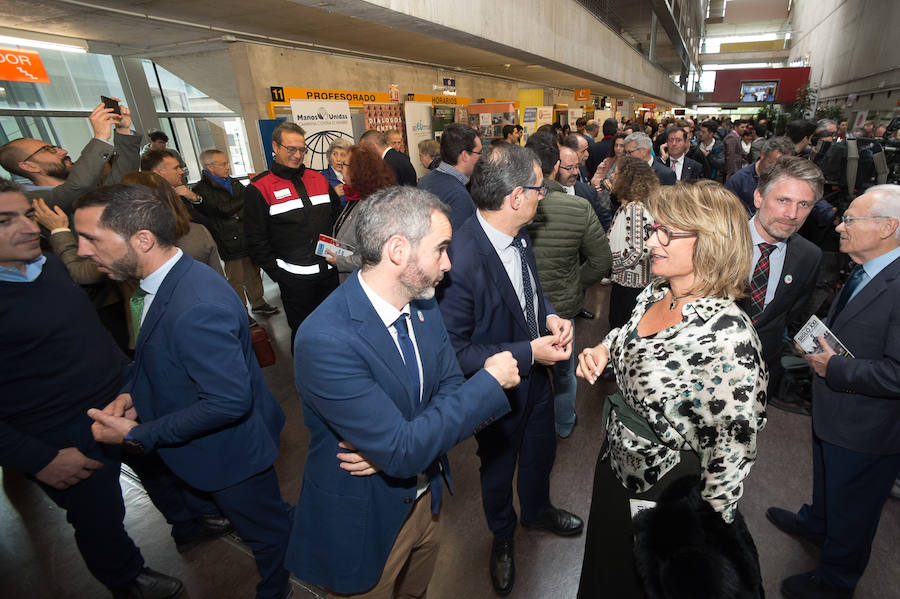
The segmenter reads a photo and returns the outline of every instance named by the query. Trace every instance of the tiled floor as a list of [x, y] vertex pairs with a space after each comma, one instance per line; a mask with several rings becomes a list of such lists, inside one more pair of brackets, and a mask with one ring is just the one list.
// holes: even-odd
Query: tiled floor
[[[104, 589], [88, 574], [75, 547], [71, 531], [63, 515], [36, 486], [15, 473], [4, 473], [0, 510], [0, 598], [52, 599], [107, 597]], [[811, 479], [810, 418], [770, 409], [768, 426], [759, 438], [760, 457], [746, 485], [741, 507], [759, 549], [767, 596], [778, 598], [781, 578], [813, 568], [815, 561], [814, 551], [778, 531], [764, 519], [765, 508], [773, 504], [795, 509], [810, 498]], [[230, 539], [215, 540], [183, 554], [176, 553], [167, 525], [138, 485], [123, 476], [123, 487], [128, 509], [126, 525], [151, 567], [181, 578], [187, 587], [183, 599], [252, 598], [256, 577], [253, 561], [244, 548]], [[445, 502], [442, 514], [442, 546], [428, 599], [489, 598], [493, 596], [487, 570], [491, 539], [482, 515], [474, 441], [468, 440], [450, 451], [456, 495]], [[577, 407], [579, 420], [571, 438], [559, 443], [551, 487], [553, 503], [586, 517], [590, 505], [593, 470], [602, 438], [599, 425], [604, 387], [592, 388], [580, 381]], [[516, 534], [517, 580], [511, 598], [574, 598], [582, 563], [584, 538], [564, 539], [519, 528]], [[299, 493], [307, 439], [293, 379], [286, 321], [283, 314], [261, 320], [268, 328], [277, 348], [278, 364], [265, 370], [271, 389], [288, 415], [277, 467], [285, 499], [294, 503]], [[891, 499], [885, 508], [868, 570], [857, 590], [856, 599], [890, 599], [900, 597], [900, 501]], [[589, 295], [590, 307], [599, 313], [596, 321], [576, 320], [576, 351], [599, 340], [605, 329], [606, 289], [597, 287]], [[316, 597], [317, 591], [296, 583], [294, 598], [301, 599]], [[267, 298], [277, 305], [277, 288], [267, 281]]]

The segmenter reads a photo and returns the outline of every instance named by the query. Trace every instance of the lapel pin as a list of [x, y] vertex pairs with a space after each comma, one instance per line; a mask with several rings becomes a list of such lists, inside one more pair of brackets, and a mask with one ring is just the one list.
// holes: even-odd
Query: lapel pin
[[784, 280], [785, 284], [791, 284], [793, 280], [793, 278], [791, 274], [787, 274], [786, 276], [785, 274]]
[[419, 309], [418, 312], [418, 318], [421, 323], [424, 323], [424, 317], [421, 311]]

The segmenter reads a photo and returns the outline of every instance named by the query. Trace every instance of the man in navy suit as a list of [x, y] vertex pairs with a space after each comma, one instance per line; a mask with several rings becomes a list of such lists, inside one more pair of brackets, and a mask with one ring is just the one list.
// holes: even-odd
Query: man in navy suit
[[417, 174], [409, 156], [399, 151], [388, 144], [385, 134], [375, 130], [368, 130], [361, 137], [359, 142], [360, 146], [365, 146], [370, 148], [382, 157], [395, 174], [398, 184], [412, 186], [416, 186], [417, 180]]
[[652, 167], [659, 180], [661, 185], [674, 185], [676, 182], [676, 176], [674, 171], [663, 163], [658, 157], [652, 155], [651, 150], [653, 146], [651, 139], [645, 133], [635, 132], [625, 138], [625, 155], [633, 156], [642, 160]]
[[499, 351], [486, 358], [467, 382], [463, 377], [434, 298], [435, 288], [451, 265], [446, 252], [451, 238], [450, 209], [430, 192], [396, 185], [373, 194], [357, 209], [356, 230], [362, 266], [312, 313], [299, 329], [295, 343], [296, 379], [310, 440], [302, 487], [286, 559], [288, 568], [303, 579], [348, 597], [420, 597], [425, 594], [437, 557], [439, 511], [445, 478], [452, 492], [446, 451], [510, 409], [504, 390], [519, 383], [518, 367], [511, 353]]
[[580, 518], [550, 504], [549, 478], [555, 457], [556, 443], [553, 396], [548, 368], [571, 355], [572, 323], [557, 316], [542, 290], [526, 225], [534, 219], [539, 201], [547, 193], [540, 165], [530, 149], [504, 144], [492, 148], [476, 165], [472, 178], [472, 196], [478, 211], [456, 233], [449, 253], [456, 266], [441, 291], [440, 308], [464, 375], [474, 376], [487, 357], [499, 351], [510, 351], [516, 358], [522, 382], [516, 389], [507, 392], [512, 412], [476, 435], [481, 463], [482, 498], [488, 525], [494, 536], [489, 568], [495, 592], [504, 596], [512, 590], [515, 575], [513, 540], [517, 517], [513, 505], [512, 480], [518, 463], [518, 490], [523, 526], [547, 529], [562, 536], [578, 535], [584, 526]]
[[280, 598], [290, 595], [289, 575], [282, 565], [290, 521], [290, 507], [283, 502], [273, 464], [277, 455], [284, 414], [267, 387], [252, 347], [245, 307], [223, 277], [175, 248], [175, 223], [172, 211], [147, 188], [136, 185], [113, 185], [90, 192], [76, 203], [75, 220], [80, 239], [79, 254], [91, 259], [114, 279], [141, 279], [130, 303], [138, 333], [134, 367], [122, 393], [103, 410], [89, 409], [96, 441], [122, 445], [123, 451], [140, 454], [156, 451], [173, 472], [190, 486], [208, 493], [253, 552], [262, 579], [257, 588], [257, 598]]
[[663, 162], [668, 167], [676, 174], [676, 180], [688, 183], [693, 183], [704, 176], [703, 166], [695, 160], [689, 158], [686, 154], [690, 147], [686, 132], [683, 128], [676, 125], [671, 125], [665, 130], [666, 140], [666, 148], [667, 155]]
[[900, 191], [900, 185], [875, 185], [851, 203], [837, 229], [840, 236], [840, 249], [858, 265], [831, 308], [825, 323], [853, 356], [837, 355], [824, 337], [818, 338], [822, 352], [804, 355], [815, 373], [813, 393], [813, 499], [796, 514], [780, 508], [770, 508], [766, 514], [779, 529], [822, 547], [817, 568], [785, 579], [781, 591], [789, 599], [851, 598], [868, 561], [882, 509], [900, 469], [900, 337]]

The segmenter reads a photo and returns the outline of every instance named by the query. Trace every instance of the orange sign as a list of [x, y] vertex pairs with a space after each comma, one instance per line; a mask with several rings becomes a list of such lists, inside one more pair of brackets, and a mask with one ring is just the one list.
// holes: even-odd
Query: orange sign
[[580, 88], [574, 90], [574, 101], [590, 101], [590, 88]]
[[650, 110], [655, 110], [657, 106], [656, 103], [642, 103], [641, 107]]
[[51, 83], [39, 55], [37, 51], [8, 48], [2, 47], [0, 51], [0, 81], [10, 81], [40, 83]]

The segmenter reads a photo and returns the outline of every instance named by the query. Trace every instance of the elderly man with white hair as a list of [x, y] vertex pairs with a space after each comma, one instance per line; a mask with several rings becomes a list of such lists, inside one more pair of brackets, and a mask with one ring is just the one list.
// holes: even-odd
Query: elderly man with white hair
[[837, 226], [841, 252], [848, 254], [857, 265], [824, 322], [850, 353], [837, 353], [825, 337], [819, 337], [820, 352], [804, 355], [815, 373], [813, 392], [813, 486], [811, 503], [803, 506], [796, 514], [780, 508], [768, 508], [767, 517], [781, 530], [821, 547], [820, 561], [814, 570], [785, 579], [781, 592], [790, 599], [850, 598], [866, 567], [880, 516], [900, 467], [900, 301], [900, 185], [878, 185], [853, 201]]
[[632, 156], [644, 160], [647, 164], [653, 168], [659, 180], [661, 185], [674, 185], [677, 179], [675, 171], [668, 167], [657, 157], [652, 155], [652, 141], [646, 134], [637, 132], [629, 135], [625, 138], [625, 155]]

